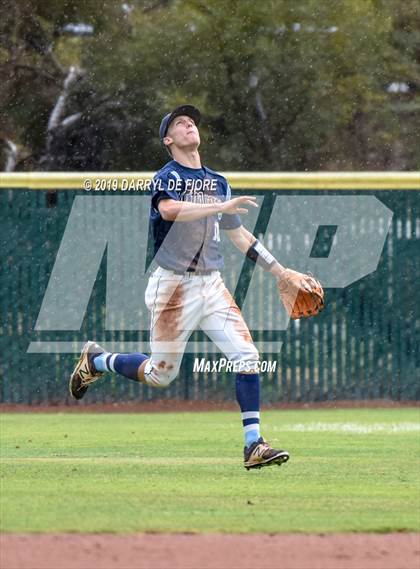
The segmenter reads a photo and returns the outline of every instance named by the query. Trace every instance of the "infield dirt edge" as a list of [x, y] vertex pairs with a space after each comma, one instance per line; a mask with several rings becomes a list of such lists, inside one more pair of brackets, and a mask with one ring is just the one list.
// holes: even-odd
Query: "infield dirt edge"
[[[183, 412], [232, 411], [238, 411], [238, 406], [236, 402], [165, 399], [158, 399], [150, 401], [140, 401], [97, 403], [89, 403], [72, 401], [67, 404], [60, 403], [38, 404], [0, 403], [0, 413], [72, 413], [76, 412], [97, 413], [138, 413]], [[376, 400], [348, 400], [302, 403], [280, 403], [261, 406], [263, 410], [297, 410], [371, 408], [420, 408], [420, 401], [395, 401], [384, 399]]]
[[279, 567], [283, 569], [396, 569], [417, 569], [420, 561], [420, 533], [360, 534], [222, 534], [218, 533], [198, 534], [162, 534], [156, 533], [126, 534], [5, 534], [1, 534], [2, 569], [151, 569], [227, 569], [246, 568], [265, 569]]

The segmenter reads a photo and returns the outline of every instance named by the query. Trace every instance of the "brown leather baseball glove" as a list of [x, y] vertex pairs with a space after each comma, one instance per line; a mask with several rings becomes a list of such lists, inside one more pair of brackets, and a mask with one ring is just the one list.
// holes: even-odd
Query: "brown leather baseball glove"
[[324, 292], [320, 282], [310, 274], [305, 274], [286, 268], [277, 282], [279, 293], [286, 310], [292, 319], [299, 319], [314, 316], [324, 309]]

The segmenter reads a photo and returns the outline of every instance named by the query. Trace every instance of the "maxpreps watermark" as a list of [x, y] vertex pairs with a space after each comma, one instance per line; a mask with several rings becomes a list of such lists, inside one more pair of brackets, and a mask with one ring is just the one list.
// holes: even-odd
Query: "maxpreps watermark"
[[234, 362], [230, 361], [225, 358], [221, 358], [218, 360], [209, 360], [205, 358], [194, 358], [193, 372], [202, 373], [215, 372], [219, 373], [223, 371], [229, 372], [242, 373], [252, 372], [256, 373], [261, 372], [276, 372], [277, 361], [264, 360], [259, 362]]

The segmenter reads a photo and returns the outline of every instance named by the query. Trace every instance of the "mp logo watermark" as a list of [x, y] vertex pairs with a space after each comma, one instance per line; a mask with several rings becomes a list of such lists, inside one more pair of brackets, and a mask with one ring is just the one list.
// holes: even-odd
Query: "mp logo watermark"
[[[149, 329], [149, 316], [144, 301], [149, 275], [146, 270], [150, 197], [145, 195], [89, 195], [75, 197], [34, 328], [41, 339], [30, 343], [28, 353], [57, 353], [78, 352], [82, 343], [60, 341], [59, 332], [80, 332], [102, 260], [106, 252], [106, 301], [103, 310], [105, 331], [143, 331]], [[265, 207], [251, 210], [243, 221], [248, 230], [253, 234], [260, 214], [267, 220], [264, 234], [258, 236], [272, 252], [281, 264], [302, 272], [312, 272], [326, 288], [343, 288], [375, 271], [378, 265], [393, 216], [392, 212], [374, 196], [358, 195], [281, 195], [276, 197], [271, 212]], [[271, 331], [284, 331], [288, 328], [289, 318], [277, 295], [268, 300], [261, 297], [264, 281], [274, 278], [257, 267], [252, 274], [241, 309], [250, 330]], [[231, 291], [235, 289], [245, 258], [226, 238], [219, 245], [225, 259], [226, 273], [225, 283]], [[332, 237], [327, 252], [317, 257], [313, 251], [317, 236], [322, 228], [330, 228]], [[217, 347], [195, 342], [187, 345], [186, 353], [218, 351]], [[191, 237], [190, 255], [192, 260], [202, 244]], [[133, 351], [149, 351], [148, 343], [133, 342]], [[174, 239], [176, 223], [165, 237], [169, 244]], [[282, 342], [272, 342], [271, 351], [279, 351]], [[57, 332], [57, 340], [51, 342], [51, 332]], [[49, 341], [42, 341], [42, 334], [48, 332]], [[124, 342], [124, 350], [131, 349], [130, 343]], [[118, 351], [118, 342], [108, 348]], [[263, 198], [258, 195], [257, 202], [262, 206]], [[256, 346], [264, 352], [264, 345]]]

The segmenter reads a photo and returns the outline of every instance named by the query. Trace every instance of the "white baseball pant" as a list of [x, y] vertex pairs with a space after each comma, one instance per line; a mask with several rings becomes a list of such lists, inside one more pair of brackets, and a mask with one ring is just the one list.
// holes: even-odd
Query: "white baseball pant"
[[151, 274], [145, 295], [146, 304], [151, 314], [150, 336], [151, 356], [144, 370], [146, 383], [156, 387], [166, 387], [176, 378], [189, 337], [197, 327], [201, 328], [225, 355], [228, 360], [251, 373], [258, 371], [259, 353], [254, 345], [248, 328], [239, 309], [225, 285], [218, 270], [206, 275], [196, 275], [189, 273], [179, 275], [160, 267]]

